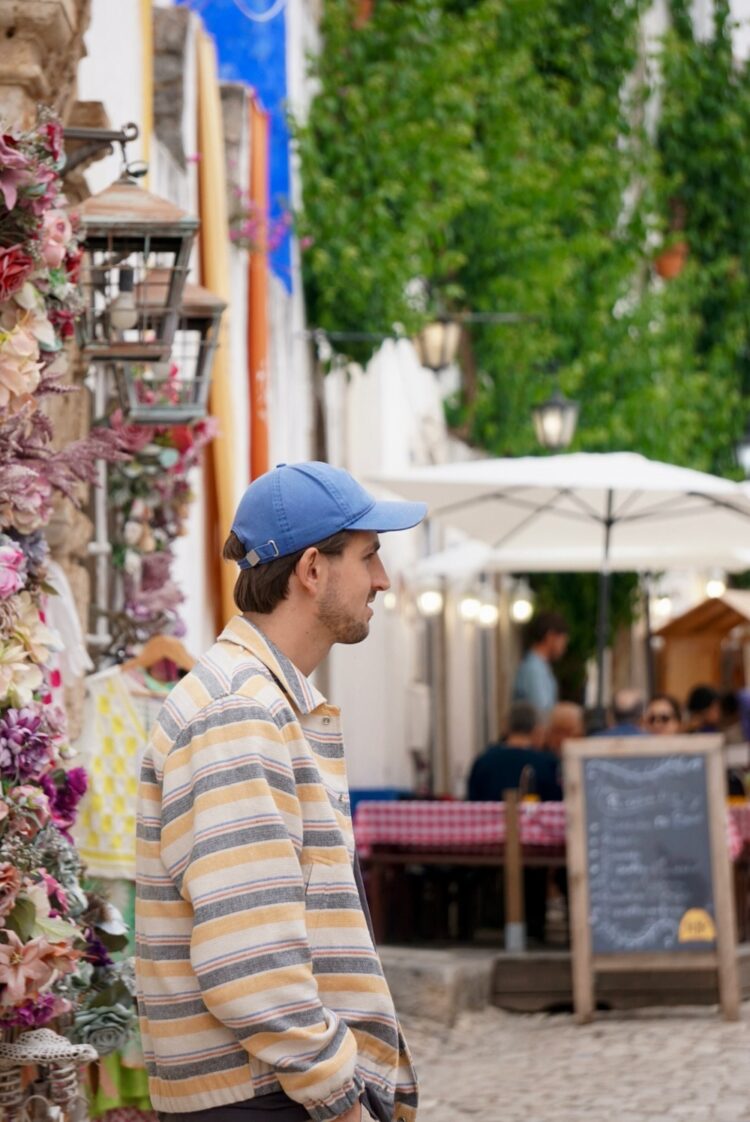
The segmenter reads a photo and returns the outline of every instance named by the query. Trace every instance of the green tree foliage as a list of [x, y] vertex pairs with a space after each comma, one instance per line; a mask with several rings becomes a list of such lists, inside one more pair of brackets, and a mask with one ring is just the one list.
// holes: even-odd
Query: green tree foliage
[[[582, 402], [575, 447], [590, 451], [629, 450], [701, 469], [734, 473], [731, 449], [745, 422], [740, 398], [750, 392], [750, 86], [747, 67], [732, 61], [728, 0], [716, 0], [714, 36], [700, 43], [692, 31], [689, 0], [671, 0], [672, 29], [654, 60], [646, 57], [642, 26], [643, 0], [376, 0], [371, 19], [357, 28], [352, 0], [325, 0], [322, 51], [312, 65], [319, 87], [306, 124], [297, 128], [305, 200], [298, 227], [313, 243], [303, 258], [309, 321], [327, 331], [389, 333], [398, 323], [411, 332], [437, 310], [514, 311], [530, 317], [518, 325], [474, 324], [464, 357], [464, 388], [446, 407], [452, 428], [493, 455], [536, 454], [530, 409], [554, 388], [544, 369], [554, 363], [562, 390]], [[580, 629], [593, 638], [589, 584], [567, 576], [552, 587], [551, 578], [536, 581], [541, 598], [568, 597], [572, 615], [586, 605]], [[679, 278], [661, 282], [652, 268], [661, 238], [689, 243], [688, 263]], [[432, 304], [416, 309], [408, 293], [414, 277], [428, 282]], [[657, 135], [647, 135], [645, 110], [659, 74]], [[620, 601], [627, 606], [635, 584], [624, 581]]]

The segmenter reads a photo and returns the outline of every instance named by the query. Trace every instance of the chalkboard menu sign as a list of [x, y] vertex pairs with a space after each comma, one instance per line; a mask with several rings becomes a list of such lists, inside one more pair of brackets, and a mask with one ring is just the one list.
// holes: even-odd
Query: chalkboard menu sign
[[590, 918], [593, 954], [662, 951], [703, 951], [716, 948], [715, 923], [709, 831], [705, 756], [667, 755], [617, 759], [588, 758], [583, 763], [585, 794]]
[[722, 1010], [729, 1020], [739, 1016], [734, 915], [726, 831], [725, 780], [721, 736], [647, 737], [572, 740], [563, 745], [574, 996], [577, 1020], [590, 1020], [594, 1009], [594, 979], [597, 972], [673, 969], [717, 969]]

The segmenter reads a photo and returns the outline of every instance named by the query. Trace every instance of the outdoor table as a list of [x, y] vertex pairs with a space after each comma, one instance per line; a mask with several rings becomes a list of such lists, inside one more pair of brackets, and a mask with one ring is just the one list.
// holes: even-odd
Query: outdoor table
[[[397, 802], [362, 802], [357, 806], [353, 824], [358, 853], [368, 873], [370, 904], [376, 939], [382, 939], [386, 930], [384, 874], [389, 866], [437, 864], [456, 866], [503, 866], [505, 857], [505, 805], [498, 802], [426, 801], [406, 800]], [[520, 805], [520, 828], [524, 866], [565, 866], [565, 804], [561, 802], [529, 802]], [[750, 849], [750, 804], [728, 806], [726, 826], [728, 850], [739, 874], [735, 879], [741, 937], [746, 929], [747, 863], [739, 861]]]

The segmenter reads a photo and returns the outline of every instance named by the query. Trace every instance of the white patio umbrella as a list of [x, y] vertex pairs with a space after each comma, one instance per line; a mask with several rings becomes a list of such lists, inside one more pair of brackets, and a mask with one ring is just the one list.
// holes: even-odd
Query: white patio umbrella
[[[623, 557], [640, 558], [642, 568], [668, 567], [663, 560], [669, 555], [678, 569], [680, 555], [705, 557], [708, 564], [721, 564], [726, 557], [750, 548], [750, 493], [746, 486], [701, 472], [651, 460], [634, 453], [622, 452], [475, 460], [413, 469], [404, 475], [381, 477], [376, 481], [403, 497], [427, 501], [430, 515], [491, 546], [494, 554], [513, 553], [517, 559], [539, 555], [594, 555], [600, 576], [597, 626], [598, 704], [602, 708], [603, 664], [609, 613], [609, 572], [614, 568], [624, 568]], [[548, 564], [551, 570], [572, 566]]]

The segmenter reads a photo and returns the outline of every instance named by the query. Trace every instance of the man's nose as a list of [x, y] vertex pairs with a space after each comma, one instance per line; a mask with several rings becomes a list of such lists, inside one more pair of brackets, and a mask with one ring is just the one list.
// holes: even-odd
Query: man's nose
[[377, 557], [375, 569], [373, 575], [372, 587], [374, 591], [385, 591], [389, 589], [391, 583], [384, 566], [379, 557]]

